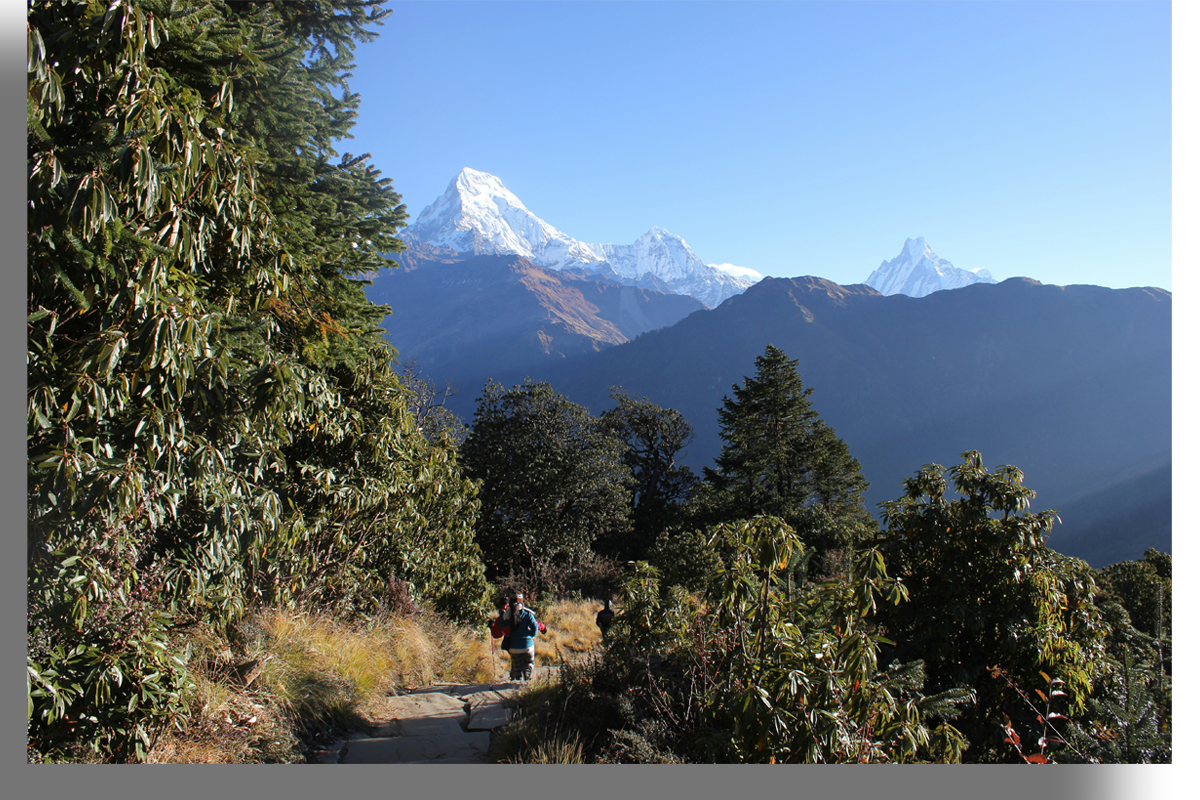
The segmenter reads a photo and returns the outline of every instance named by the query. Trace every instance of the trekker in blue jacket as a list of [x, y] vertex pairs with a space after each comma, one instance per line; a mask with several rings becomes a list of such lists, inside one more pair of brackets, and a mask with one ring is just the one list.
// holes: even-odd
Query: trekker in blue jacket
[[535, 652], [534, 640], [538, 633], [546, 631], [545, 625], [537, 620], [533, 611], [524, 605], [524, 595], [518, 592], [513, 600], [509, 613], [501, 617], [499, 628], [501, 635], [506, 637], [510, 659], [510, 679], [521, 680], [532, 680]]

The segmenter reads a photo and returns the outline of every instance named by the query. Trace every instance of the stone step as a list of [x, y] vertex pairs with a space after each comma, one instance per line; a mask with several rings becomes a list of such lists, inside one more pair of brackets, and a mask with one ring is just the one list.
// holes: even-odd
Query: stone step
[[466, 727], [468, 731], [483, 730], [490, 730], [507, 725], [512, 719], [512, 710], [503, 706], [506, 698], [501, 692], [493, 691], [471, 695], [468, 700], [468, 710], [469, 718]]
[[491, 737], [489, 732], [466, 732], [461, 730], [456, 733], [436, 735], [371, 737], [348, 740], [340, 764], [398, 764], [431, 763], [462, 764], [481, 763], [485, 761]]
[[339, 763], [342, 748], [345, 746], [345, 740], [338, 740], [328, 745], [318, 747], [312, 752], [317, 764], [335, 764]]

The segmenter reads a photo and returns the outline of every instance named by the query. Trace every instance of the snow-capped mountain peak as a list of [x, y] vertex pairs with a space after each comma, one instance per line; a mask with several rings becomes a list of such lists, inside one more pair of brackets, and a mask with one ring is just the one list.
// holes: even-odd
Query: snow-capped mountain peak
[[664, 283], [674, 293], [689, 295], [712, 307], [746, 289], [763, 276], [744, 267], [732, 272], [705, 265], [681, 237], [654, 226], [630, 245], [590, 244], [574, 239], [536, 216], [495, 176], [465, 167], [451, 182], [445, 193], [422, 211], [415, 222], [400, 234], [402, 238], [475, 254], [517, 254], [550, 269], [578, 268], [607, 275], [623, 284], [661, 288]]
[[465, 167], [450, 183], [444, 194], [422, 211], [415, 222], [401, 234], [403, 238], [477, 254], [516, 254], [536, 261], [595, 261], [599, 258], [586, 247], [536, 216], [495, 176]]
[[885, 295], [902, 294], [914, 297], [923, 297], [935, 291], [958, 288], [975, 283], [997, 283], [986, 269], [970, 271], [956, 267], [950, 262], [939, 257], [922, 237], [907, 239], [899, 255], [890, 261], [885, 261], [866, 279], [866, 284]]

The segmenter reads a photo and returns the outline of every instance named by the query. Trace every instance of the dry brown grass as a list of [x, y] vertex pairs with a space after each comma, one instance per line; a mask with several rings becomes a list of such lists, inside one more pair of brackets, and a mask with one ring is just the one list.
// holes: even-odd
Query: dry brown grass
[[412, 617], [395, 617], [391, 647], [398, 664], [399, 684], [405, 687], [422, 686], [438, 682], [469, 683], [486, 682], [492, 679], [487, 633], [464, 629], [434, 618]]
[[549, 737], [537, 743], [528, 754], [512, 763], [547, 764], [584, 764], [583, 747], [577, 735], [573, 734], [567, 735], [556, 732]]
[[[370, 709], [397, 689], [440, 683], [480, 683], [506, 679], [509, 659], [485, 630], [466, 630], [434, 615], [396, 615], [350, 624], [317, 615], [271, 610], [250, 618], [241, 626], [239, 641], [233, 644], [209, 630], [192, 630], [179, 648], [190, 646], [193, 683], [188, 699], [191, 712], [182, 729], [161, 734], [146, 761], [159, 763], [297, 763], [304, 760], [304, 739], [321, 731], [351, 727], [370, 717]], [[593, 618], [603, 604], [590, 600], [555, 602], [539, 610], [538, 617], [548, 628], [537, 640], [538, 665], [573, 663], [599, 644], [601, 636]], [[525, 759], [541, 763], [574, 763], [579, 743], [550, 735], [523, 749]], [[254, 663], [262, 669], [247, 687], [236, 667]]]
[[538, 648], [545, 654], [555, 654], [556, 660], [570, 662], [599, 645], [602, 634], [595, 622], [595, 615], [604, 605], [594, 600], [577, 601], [559, 601], [548, 607], [540, 618], [547, 625], [547, 631], [539, 636]]
[[[296, 763], [304, 760], [302, 738], [323, 730], [348, 727], [358, 723], [359, 711], [399, 688], [440, 682], [471, 683], [491, 681], [492, 665], [484, 635], [461, 628], [433, 615], [391, 616], [350, 624], [311, 614], [272, 610], [253, 617], [241, 626], [242, 641], [235, 647], [209, 631], [195, 630], [181, 646], [191, 645], [193, 685], [188, 698], [191, 712], [182, 729], [161, 736], [146, 760], [159, 763]], [[248, 663], [262, 667], [248, 687], [244, 682]]]

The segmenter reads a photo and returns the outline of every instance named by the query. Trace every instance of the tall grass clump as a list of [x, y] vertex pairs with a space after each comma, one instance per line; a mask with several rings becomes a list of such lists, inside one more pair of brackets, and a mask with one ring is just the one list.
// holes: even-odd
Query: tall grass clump
[[390, 651], [389, 632], [386, 626], [341, 623], [312, 615], [273, 611], [251, 623], [252, 653], [263, 661], [262, 683], [283, 713], [293, 718], [302, 727], [346, 724], [351, 721], [356, 702], [370, 695], [388, 691], [394, 687], [398, 663]]
[[550, 605], [539, 618], [547, 625], [547, 631], [538, 637], [538, 649], [547, 654], [553, 653], [558, 661], [572, 661], [599, 645], [602, 635], [595, 621], [596, 614], [604, 605], [596, 600], [579, 600], [563, 600]]
[[577, 732], [566, 730], [556, 722], [556, 712], [563, 704], [564, 686], [557, 680], [537, 680], [525, 688], [514, 701], [516, 707], [513, 721], [498, 732], [492, 757], [492, 762], [509, 764], [522, 763], [584, 763], [584, 747]]
[[492, 668], [481, 633], [465, 629], [434, 613], [388, 614], [360, 620], [340, 620], [317, 614], [272, 609], [251, 616], [222, 636], [210, 629], [194, 628], [177, 642], [188, 666], [187, 715], [178, 728], [161, 737], [146, 760], [164, 763], [303, 763], [306, 748], [337, 731], [362, 725], [362, 709], [402, 687], [444, 682], [471, 683], [490, 680]]
[[537, 744], [524, 760], [519, 760], [513, 763], [546, 764], [580, 764], [585, 763], [583, 749], [577, 734], [571, 733], [563, 733], [555, 730], [550, 737], [544, 739]]
[[483, 630], [465, 629], [441, 617], [430, 615], [414, 616], [393, 617], [391, 647], [398, 664], [399, 684], [405, 686], [420, 686], [439, 682], [456, 683], [481, 683], [493, 680], [486, 634]]

